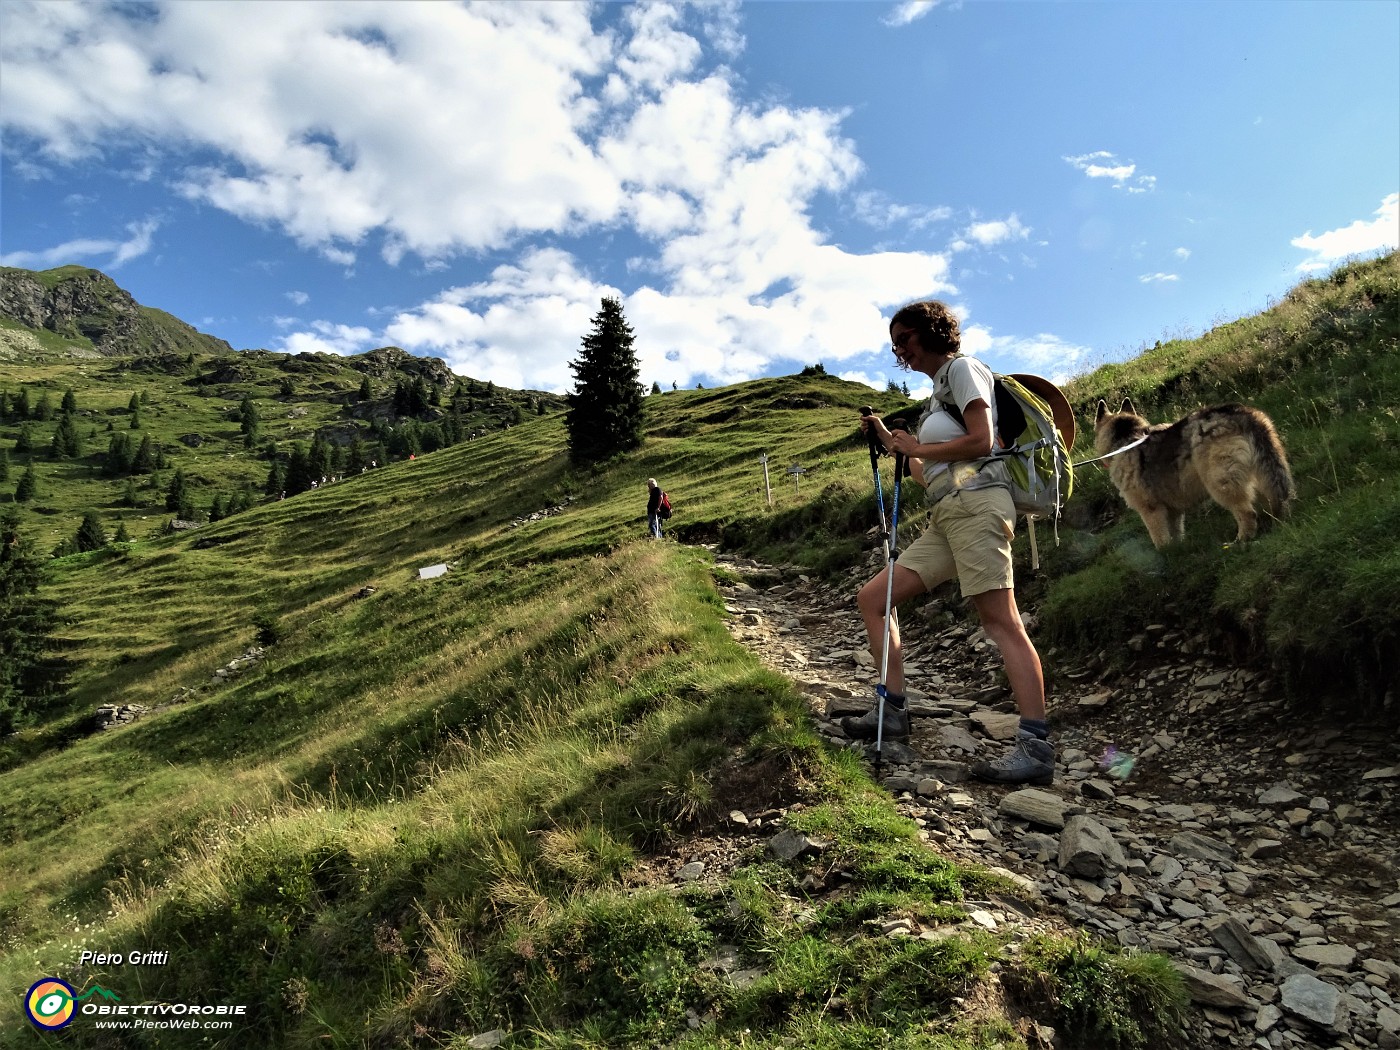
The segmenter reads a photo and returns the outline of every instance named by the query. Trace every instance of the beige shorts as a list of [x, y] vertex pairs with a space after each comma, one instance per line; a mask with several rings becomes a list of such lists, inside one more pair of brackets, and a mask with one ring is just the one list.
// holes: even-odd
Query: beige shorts
[[938, 501], [932, 509], [929, 527], [899, 556], [897, 564], [915, 570], [929, 590], [954, 577], [959, 579], [961, 594], [966, 597], [1013, 586], [1011, 543], [1014, 532], [1015, 512], [1010, 492], [1005, 487], [994, 487], [954, 492]]

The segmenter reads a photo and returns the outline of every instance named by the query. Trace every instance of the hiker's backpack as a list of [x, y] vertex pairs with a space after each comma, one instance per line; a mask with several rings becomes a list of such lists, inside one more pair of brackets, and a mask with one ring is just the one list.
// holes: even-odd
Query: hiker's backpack
[[[1068, 450], [1074, 439], [1074, 419], [1066, 399], [1052, 383], [1038, 376], [1023, 374], [1003, 375], [994, 373], [997, 427], [996, 448], [985, 461], [1003, 462], [1008, 472], [1014, 507], [1028, 519], [1034, 568], [1038, 568], [1038, 553], [1035, 549], [1034, 518], [1050, 518], [1058, 544], [1058, 517], [1072, 493], [1074, 477]], [[961, 409], [949, 402], [939, 403], [965, 430]]]
[[672, 507], [668, 496], [663, 490], [660, 500], [657, 512], [659, 517], [663, 519], [669, 519], [672, 515]]

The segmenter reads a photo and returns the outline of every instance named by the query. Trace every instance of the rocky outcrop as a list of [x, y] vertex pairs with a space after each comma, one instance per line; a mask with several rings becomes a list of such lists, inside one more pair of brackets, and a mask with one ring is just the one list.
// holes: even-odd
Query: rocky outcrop
[[346, 362], [349, 366], [374, 378], [385, 379], [420, 376], [426, 381], [445, 388], [452, 384], [455, 378], [449, 367], [441, 359], [430, 357], [420, 357], [394, 346], [388, 346], [348, 358]]

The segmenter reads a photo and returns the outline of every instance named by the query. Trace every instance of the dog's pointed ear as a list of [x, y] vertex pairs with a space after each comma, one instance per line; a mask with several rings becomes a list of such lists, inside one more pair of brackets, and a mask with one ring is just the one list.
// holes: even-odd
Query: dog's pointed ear
[[1104, 418], [1108, 413], [1108, 409], [1106, 403], [1102, 398], [1098, 402], [1095, 420], [1096, 424]]
[[1137, 411], [1130, 398], [1125, 398], [1120, 408], [1120, 412], [1127, 412], [1135, 415], [1139, 414]]

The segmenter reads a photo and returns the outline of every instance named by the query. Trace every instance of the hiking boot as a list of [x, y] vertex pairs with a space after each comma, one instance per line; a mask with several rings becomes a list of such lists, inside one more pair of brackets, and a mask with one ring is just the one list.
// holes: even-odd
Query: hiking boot
[[[879, 703], [862, 716], [849, 716], [841, 719], [840, 725], [847, 736], [856, 739], [876, 740], [877, 736], [877, 727], [879, 723]], [[884, 710], [883, 739], [907, 739], [910, 730], [908, 713], [906, 709], [896, 707], [891, 703], [885, 702]]]
[[1055, 751], [1051, 744], [1022, 729], [1018, 733], [1016, 741], [1007, 753], [994, 761], [975, 763], [970, 772], [981, 779], [1008, 784], [1032, 784], [1042, 786], [1050, 785], [1053, 781], [1055, 769]]

